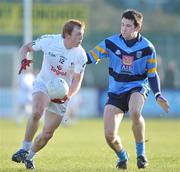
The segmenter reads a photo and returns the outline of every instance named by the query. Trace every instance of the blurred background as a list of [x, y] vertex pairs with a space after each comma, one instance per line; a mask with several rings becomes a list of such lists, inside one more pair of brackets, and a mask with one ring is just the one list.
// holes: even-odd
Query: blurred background
[[[44, 34], [57, 34], [61, 33], [61, 28], [66, 20], [72, 18], [83, 20], [86, 24], [86, 29], [83, 44], [84, 48], [88, 51], [105, 38], [120, 31], [120, 27], [121, 15], [124, 10], [128, 8], [133, 8], [140, 11], [144, 14], [144, 23], [142, 31], [142, 35], [148, 38], [155, 46], [158, 57], [158, 71], [160, 76], [163, 95], [169, 100], [171, 108], [169, 114], [165, 114], [156, 103], [152, 92], [147, 101], [143, 110], [144, 116], [151, 117], [165, 118], [170, 117], [176, 118], [180, 117], [180, 68], [179, 70], [180, 62], [180, 1], [178, 0], [99, 0], [46, 0], [1, 0], [0, 3], [0, 80], [0, 118], [15, 118], [17, 122], [20, 120], [18, 115], [25, 112], [30, 114], [30, 109], [31, 97], [26, 97], [31, 92], [34, 76], [40, 70], [42, 59], [42, 52], [37, 52], [31, 55], [33, 58], [33, 68], [29, 71], [29, 75], [22, 81], [23, 75], [18, 77], [18, 70], [20, 62], [18, 58], [18, 50], [23, 43], [26, 43]], [[108, 78], [108, 62], [105, 60], [96, 65], [88, 65], [86, 69], [81, 91], [71, 101], [68, 113], [72, 118], [81, 117], [81, 118], [90, 117], [101, 117], [103, 113], [103, 108], [106, 101]]]

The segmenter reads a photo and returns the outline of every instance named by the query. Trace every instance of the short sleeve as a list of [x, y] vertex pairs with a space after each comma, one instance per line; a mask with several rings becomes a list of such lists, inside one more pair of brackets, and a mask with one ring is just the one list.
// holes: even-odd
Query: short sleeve
[[74, 72], [76, 73], [80, 73], [84, 72], [86, 65], [87, 61], [87, 57], [85, 52], [83, 48], [82, 51], [78, 54], [77, 61], [77, 65], [76, 63]]
[[87, 53], [88, 57], [92, 63], [96, 63], [95, 64], [99, 62], [101, 59], [109, 57], [108, 56], [108, 52], [106, 48], [106, 42], [105, 40], [101, 42], [91, 50]]
[[53, 36], [49, 35], [43, 35], [39, 38], [38, 38], [32, 42], [32, 46], [33, 50], [37, 51], [40, 50], [44, 51], [45, 50], [48, 45], [49, 47], [49, 45], [51, 42], [53, 38]]

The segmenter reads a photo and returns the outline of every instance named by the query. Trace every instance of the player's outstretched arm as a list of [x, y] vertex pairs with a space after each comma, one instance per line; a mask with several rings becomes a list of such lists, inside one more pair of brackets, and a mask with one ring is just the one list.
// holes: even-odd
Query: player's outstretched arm
[[79, 90], [81, 86], [82, 81], [84, 74], [84, 72], [80, 72], [82, 73], [75, 73], [71, 84], [69, 88], [69, 89], [68, 97], [70, 98], [76, 94]]
[[169, 112], [169, 103], [168, 102], [163, 96], [159, 95], [156, 99], [157, 102], [162, 108], [165, 112]]
[[19, 55], [21, 60], [25, 59], [27, 57], [27, 53], [33, 51], [32, 46], [32, 42], [25, 44], [21, 47], [19, 51]]
[[27, 55], [29, 51], [30, 52], [34, 50], [32, 48], [32, 44], [30, 41], [30, 43], [23, 45], [20, 49], [19, 54], [21, 61], [21, 66], [19, 70], [19, 74], [21, 74], [22, 70], [26, 70], [26, 68], [30, 66], [30, 63], [32, 63], [32, 60], [27, 59]]
[[167, 112], [169, 111], [169, 104], [167, 100], [161, 95], [160, 82], [160, 80], [158, 74], [156, 73], [154, 77], [149, 77], [148, 80], [152, 90], [156, 98], [157, 103], [161, 106], [164, 111]]

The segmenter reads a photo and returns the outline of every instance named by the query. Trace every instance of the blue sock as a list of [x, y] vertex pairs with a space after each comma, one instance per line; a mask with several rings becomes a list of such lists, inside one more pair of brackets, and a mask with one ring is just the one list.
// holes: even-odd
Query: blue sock
[[140, 143], [136, 142], [136, 149], [137, 157], [141, 155], [145, 156], [145, 143], [143, 142], [138, 142]]
[[123, 149], [120, 150], [120, 151], [116, 153], [118, 157], [120, 160], [121, 161], [127, 160], [128, 158], [127, 152]]

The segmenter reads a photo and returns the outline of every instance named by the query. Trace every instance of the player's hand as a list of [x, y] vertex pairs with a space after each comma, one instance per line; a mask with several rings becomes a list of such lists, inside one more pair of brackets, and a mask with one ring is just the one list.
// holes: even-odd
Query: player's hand
[[156, 100], [157, 102], [162, 108], [165, 112], [169, 112], [169, 103], [168, 102], [163, 96], [159, 95]]
[[61, 104], [65, 103], [68, 99], [69, 100], [68, 96], [66, 95], [64, 98], [60, 99], [51, 99], [51, 102]]
[[21, 74], [22, 70], [26, 70], [27, 66], [28, 68], [32, 62], [33, 61], [26, 58], [22, 60], [21, 63], [21, 68], [20, 66], [19, 74]]

